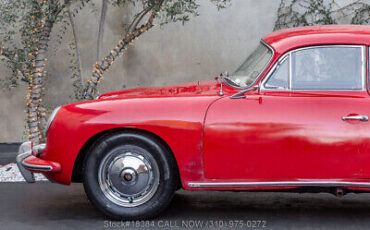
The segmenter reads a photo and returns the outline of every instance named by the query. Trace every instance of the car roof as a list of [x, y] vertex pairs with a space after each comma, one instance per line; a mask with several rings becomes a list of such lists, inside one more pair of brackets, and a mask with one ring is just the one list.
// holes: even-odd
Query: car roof
[[275, 52], [282, 54], [290, 50], [302, 47], [318, 45], [350, 44], [355, 45], [370, 45], [370, 25], [326, 25], [324, 26], [314, 26], [300, 27], [282, 30], [274, 32], [264, 37], [263, 36], [263, 40], [273, 48], [274, 48]]

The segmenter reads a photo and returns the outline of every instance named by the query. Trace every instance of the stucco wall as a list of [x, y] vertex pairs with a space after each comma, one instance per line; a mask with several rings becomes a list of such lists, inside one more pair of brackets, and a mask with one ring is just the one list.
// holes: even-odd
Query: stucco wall
[[[170, 24], [163, 27], [156, 27], [140, 37], [112, 67], [103, 78], [99, 88], [99, 92], [107, 92], [124, 88], [165, 85], [197, 80], [207, 80], [226, 70], [230, 72], [236, 69], [256, 46], [262, 36], [272, 31], [275, 23], [280, 0], [233, 0], [230, 8], [219, 11], [207, 0], [201, 0], [200, 17], [194, 18], [183, 26], [179, 24]], [[73, 95], [72, 80], [70, 80], [68, 45], [72, 38], [70, 30], [63, 40], [59, 48], [52, 38], [49, 56], [50, 63], [47, 67], [50, 76], [46, 82], [47, 89], [45, 102], [48, 107], [52, 107], [71, 102]], [[26, 91], [26, 85], [22, 83], [20, 87], [9, 92], [0, 91], [0, 142], [19, 142], [24, 138], [25, 116], [24, 112]], [[77, 16], [76, 21], [81, 41], [79, 45], [82, 53], [82, 72], [85, 79], [90, 76], [96, 55], [96, 46], [99, 14], [101, 1], [95, 0], [93, 6], [88, 6]], [[122, 25], [128, 12], [124, 9], [113, 8], [109, 6], [107, 16], [104, 40], [104, 53], [108, 52], [120, 39]], [[7, 69], [0, 65], [0, 76], [6, 74]], [[55, 27], [54, 35], [59, 28]]]

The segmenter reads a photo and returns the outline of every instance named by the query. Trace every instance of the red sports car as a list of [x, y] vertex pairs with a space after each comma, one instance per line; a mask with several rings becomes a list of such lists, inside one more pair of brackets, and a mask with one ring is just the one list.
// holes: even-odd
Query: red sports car
[[370, 26], [316, 26], [282, 30], [265, 36], [257, 48], [233, 74], [225, 74], [212, 81], [190, 83], [172, 86], [132, 89], [104, 94], [95, 100], [69, 104], [56, 108], [50, 118], [47, 130], [47, 143], [33, 147], [31, 142], [22, 143], [17, 159], [20, 170], [28, 182], [34, 181], [32, 172], [41, 172], [51, 181], [67, 185], [73, 182], [83, 182], [87, 196], [96, 207], [111, 218], [120, 219], [135, 219], [150, 218], [164, 209], [170, 202], [176, 190], [182, 187], [187, 190], [229, 190], [326, 191], [341, 195], [347, 192], [359, 192], [370, 191], [370, 125], [368, 117], [370, 113], [369, 62]]

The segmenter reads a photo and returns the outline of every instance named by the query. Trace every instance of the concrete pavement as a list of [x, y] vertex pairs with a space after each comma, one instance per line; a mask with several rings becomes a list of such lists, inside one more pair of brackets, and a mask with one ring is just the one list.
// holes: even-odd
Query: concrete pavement
[[[341, 198], [328, 194], [309, 194], [232, 192], [189, 192], [181, 190], [177, 192], [169, 208], [157, 218], [149, 222], [148, 226], [138, 224], [137, 228], [134, 223], [124, 226], [119, 222], [112, 222], [93, 208], [86, 197], [81, 184], [73, 184], [69, 187], [45, 182], [40, 182], [35, 184], [17, 183], [0, 183], [1, 194], [0, 199], [0, 229], [56, 229], [77, 229], [81, 230], [88, 229], [146, 229], [153, 227], [160, 229], [201, 229], [193, 224], [189, 227], [190, 223], [203, 223], [203, 229], [233, 229], [226, 225], [232, 221], [240, 221], [244, 223], [243, 229], [262, 229], [262, 226], [254, 228], [246, 226], [247, 221], [265, 221], [266, 225], [265, 229], [370, 229], [370, 194], [349, 194]], [[215, 222], [220, 226], [214, 226]]]
[[10, 143], [8, 144], [0, 143], [0, 165], [4, 165], [13, 162], [15, 162], [16, 152], [17, 154], [18, 150], [20, 143]]

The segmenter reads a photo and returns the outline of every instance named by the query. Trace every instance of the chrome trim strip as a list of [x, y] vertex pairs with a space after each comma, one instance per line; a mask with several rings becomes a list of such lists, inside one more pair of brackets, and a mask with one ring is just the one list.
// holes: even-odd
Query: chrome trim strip
[[23, 160], [22, 164], [24, 168], [31, 170], [43, 171], [48, 172], [52, 171], [53, 167], [52, 169], [52, 166], [38, 165], [33, 165], [26, 163]]
[[[325, 89], [315, 89], [297, 90], [293, 90], [291, 89], [292, 61], [291, 56], [292, 53], [304, 50], [318, 48], [342, 47], [347, 48], [361, 48], [362, 52], [366, 51], [366, 47], [362, 45], [318, 45], [316, 46], [312, 46], [299, 48], [292, 50], [289, 51], [282, 55], [274, 64], [274, 65], [262, 80], [261, 87], [260, 91], [291, 91], [295, 92], [308, 91], [365, 91], [366, 89], [366, 79], [367, 81], [366, 73], [366, 54], [364, 55], [363, 53], [363, 59], [362, 63], [363, 69], [365, 72], [363, 72], [362, 81], [362, 89], [356, 90], [350, 89], [346, 90], [340, 89], [341, 90]], [[289, 55], [289, 62], [290, 60], [289, 69], [289, 74], [290, 72], [289, 81], [289, 89], [273, 89], [266, 87], [265, 86], [265, 85], [279, 64], [283, 62], [281, 61]]]
[[288, 80], [289, 78], [288, 82], [289, 80], [288, 85], [288, 89], [290, 89], [291, 91], [292, 87], [292, 73], [293, 75], [292, 66], [292, 53], [289, 53], [289, 76]]
[[[262, 80], [261, 82], [261, 86], [260, 91], [290, 91], [290, 79], [291, 77], [289, 76], [288, 81], [288, 88], [280, 89], [272, 88], [265, 86], [267, 82], [271, 77], [276, 70], [277, 70], [278, 66], [288, 59], [290, 59], [287, 61], [291, 62], [291, 56], [290, 52], [287, 52], [278, 59], [274, 64], [274, 65]], [[291, 69], [291, 65], [289, 62], [289, 74], [290, 76]]]
[[193, 182], [188, 182], [188, 186], [192, 188], [206, 188], [241, 187], [277, 187], [290, 186], [297, 187], [295, 186], [302, 187], [358, 187], [370, 187], [370, 182], [354, 182], [332, 181], [277, 181], [275, 182], [199, 182], [201, 183]]
[[118, 94], [114, 94], [116, 95], [106, 96], [104, 97], [103, 95], [102, 99], [108, 99], [115, 98], [119, 96]]
[[365, 122], [369, 121], [369, 117], [366, 115], [360, 115], [356, 116], [346, 116], [342, 117], [343, 122], [344, 121], [351, 120], [359, 120], [363, 122]]
[[[270, 69], [269, 73], [266, 74], [265, 78], [261, 81], [261, 85], [260, 90], [271, 90], [276, 91], [277, 89], [277, 88], [265, 86], [265, 85], [267, 82], [271, 77], [275, 71], [277, 71], [278, 66], [282, 64], [286, 61], [289, 61], [289, 74], [290, 76], [291, 68], [291, 63], [290, 65], [291, 60], [291, 56], [289, 52], [280, 57], [279, 60], [277, 60], [273, 67]], [[291, 80], [289, 75], [288, 77], [288, 88], [280, 88], [277, 90], [282, 91], [289, 91], [290, 89], [290, 84]]]
[[362, 53], [363, 57], [362, 61], [363, 69], [363, 76], [365, 76], [362, 80], [362, 85], [363, 89], [367, 90], [366, 89], [366, 82], [367, 78], [366, 74], [367, 68], [366, 62], [367, 63], [366, 51], [366, 47], [364, 45], [362, 48]]

